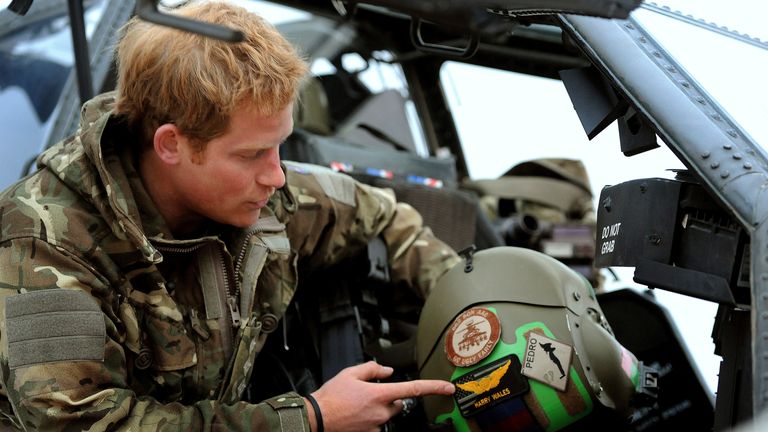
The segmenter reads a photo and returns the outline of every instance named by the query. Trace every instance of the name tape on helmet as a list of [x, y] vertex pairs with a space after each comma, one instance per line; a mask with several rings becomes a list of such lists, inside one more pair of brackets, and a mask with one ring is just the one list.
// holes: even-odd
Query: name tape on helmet
[[527, 379], [520, 374], [521, 364], [517, 356], [513, 354], [490, 363], [476, 368], [472, 371], [452, 381], [455, 385], [457, 390], [453, 395], [463, 417], [467, 418], [509, 399], [517, 397], [530, 391]]

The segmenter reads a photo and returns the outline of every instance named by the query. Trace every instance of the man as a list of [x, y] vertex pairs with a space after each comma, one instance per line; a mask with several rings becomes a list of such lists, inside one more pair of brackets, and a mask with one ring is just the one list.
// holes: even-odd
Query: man
[[402, 409], [402, 399], [427, 394], [451, 394], [454, 386], [444, 381], [372, 382], [389, 376], [392, 370], [372, 362], [345, 369], [307, 398], [290, 392], [254, 405], [241, 401], [255, 358], [295, 293], [297, 267], [315, 268], [332, 264], [361, 250], [372, 237], [381, 236], [388, 244], [391, 278], [425, 296], [440, 275], [458, 261], [454, 252], [433, 237], [412, 208], [396, 203], [389, 192], [359, 184], [342, 175], [304, 165], [280, 163], [278, 145], [292, 132], [292, 105], [307, 67], [290, 46], [268, 23], [242, 9], [219, 2], [188, 6], [178, 13], [190, 18], [231, 26], [244, 32], [245, 42], [230, 44], [134, 20], [125, 27], [118, 49], [118, 84], [116, 93], [99, 96], [84, 106], [78, 134], [46, 151], [38, 161], [41, 170], [11, 187], [0, 196], [0, 409], [5, 424], [28, 430], [235, 430], [332, 431], [375, 430]]

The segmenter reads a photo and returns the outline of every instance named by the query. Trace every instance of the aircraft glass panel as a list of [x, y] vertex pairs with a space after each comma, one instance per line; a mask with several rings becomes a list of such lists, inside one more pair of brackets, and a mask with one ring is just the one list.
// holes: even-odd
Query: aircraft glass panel
[[[0, 147], [0, 158], [8, 168], [0, 172], [0, 187], [5, 187], [20, 177], [25, 164], [40, 151], [55, 117], [55, 112], [64, 86], [72, 71], [74, 63], [71, 34], [64, 0], [56, 14], [45, 9], [55, 7], [54, 3], [36, 2], [25, 17], [18, 17], [3, 7], [0, 13], [0, 18], [13, 18], [11, 31], [0, 31], [0, 134], [7, 144]], [[105, 4], [101, 1], [86, 3], [86, 24], [88, 35], [92, 32]]]
[[684, 68], [694, 75], [697, 80], [718, 103], [759, 143], [765, 147], [768, 143], [768, 125], [764, 119], [768, 110], [768, 88], [765, 84], [764, 75], [768, 67], [768, 33], [762, 20], [768, 10], [768, 5], [760, 2], [738, 0], [724, 9], [721, 3], [706, 1], [693, 3], [668, 0], [662, 3], [670, 8], [657, 7], [654, 2], [632, 14]]

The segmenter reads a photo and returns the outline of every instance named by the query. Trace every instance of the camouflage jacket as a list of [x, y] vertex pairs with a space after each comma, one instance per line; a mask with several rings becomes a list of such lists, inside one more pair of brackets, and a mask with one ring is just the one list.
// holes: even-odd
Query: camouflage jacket
[[141, 183], [126, 142], [133, 138], [110, 113], [114, 97], [102, 94], [84, 106], [79, 134], [47, 150], [38, 160], [40, 170], [7, 189], [0, 197], [0, 410], [3, 425], [30, 430], [309, 430], [302, 397], [292, 392], [253, 405], [240, 400], [255, 357], [289, 304], [296, 288], [298, 265], [309, 268], [329, 265], [360, 249], [373, 237], [382, 236], [388, 246], [391, 278], [426, 295], [436, 279], [457, 261], [457, 255], [422, 226], [419, 215], [407, 205], [396, 204], [391, 194], [318, 167], [286, 163], [287, 185], [276, 193], [256, 224], [247, 230], [212, 225], [209, 235], [194, 240], [174, 240]]

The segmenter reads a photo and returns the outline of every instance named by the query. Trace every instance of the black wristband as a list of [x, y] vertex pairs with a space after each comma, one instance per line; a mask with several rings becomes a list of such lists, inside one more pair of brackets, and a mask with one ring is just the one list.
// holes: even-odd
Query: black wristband
[[319, 406], [315, 398], [309, 393], [306, 397], [309, 401], [313, 408], [317, 425], [317, 428], [316, 432], [324, 432], [324, 428], [322, 414], [320, 410]]

